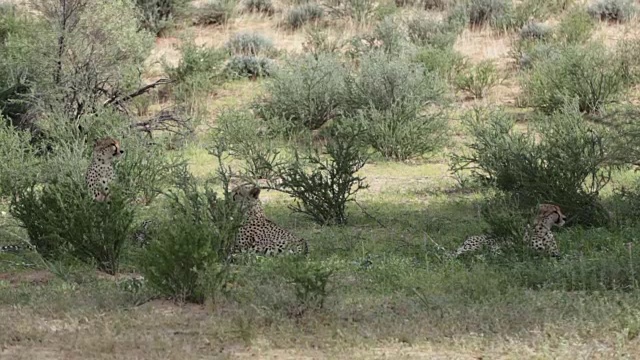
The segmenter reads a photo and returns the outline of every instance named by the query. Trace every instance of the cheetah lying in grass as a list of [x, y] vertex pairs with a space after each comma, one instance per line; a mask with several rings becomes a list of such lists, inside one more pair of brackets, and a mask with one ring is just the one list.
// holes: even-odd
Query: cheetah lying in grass
[[[538, 252], [544, 252], [558, 258], [560, 255], [554, 236], [551, 230], [553, 225], [560, 227], [564, 225], [566, 218], [558, 206], [549, 204], [540, 204], [538, 215], [535, 220], [533, 230], [529, 225], [525, 231], [523, 242]], [[510, 240], [499, 238], [489, 234], [472, 236], [467, 237], [464, 242], [457, 250], [454, 255], [456, 257], [466, 253], [477, 251], [486, 246], [490, 248], [493, 253], [499, 252], [502, 246], [514, 244]]]

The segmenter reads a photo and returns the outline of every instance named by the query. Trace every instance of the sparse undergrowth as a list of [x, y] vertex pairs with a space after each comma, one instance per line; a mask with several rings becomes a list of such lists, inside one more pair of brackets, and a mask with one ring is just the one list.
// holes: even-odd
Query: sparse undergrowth
[[[195, 40], [182, 42], [179, 65], [162, 69], [171, 82], [167, 88], [149, 89], [150, 99], [134, 96], [147, 111], [130, 112], [125, 95], [134, 93], [142, 63], [119, 59], [142, 49], [144, 31], [122, 34], [123, 49], [109, 40], [118, 31], [107, 23], [63, 41], [70, 50], [62, 53], [60, 82], [41, 99], [42, 89], [55, 81], [59, 42], [25, 18], [18, 20], [0, 5], [0, 111], [10, 120], [0, 128], [0, 244], [29, 240], [39, 253], [0, 254], [1, 357], [49, 357], [136, 356], [143, 359], [248, 355], [270, 357], [357, 359], [381, 357], [376, 351], [428, 358], [501, 357], [506, 353], [524, 358], [633, 357], [638, 353], [640, 254], [637, 244], [640, 186], [626, 166], [638, 160], [637, 112], [616, 112], [621, 104], [636, 110], [640, 46], [632, 39], [602, 46], [591, 36], [598, 19], [624, 26], [633, 21], [627, 1], [595, 1], [589, 10], [568, 0], [525, 1], [475, 0], [460, 2], [439, 0], [395, 1], [398, 7], [420, 7], [398, 11], [395, 6], [368, 0], [333, 0], [322, 4], [300, 0], [272, 3], [266, 0], [244, 0], [242, 19], [227, 23], [236, 14], [237, 0], [198, 1], [192, 15], [199, 36], [237, 31], [222, 47], [198, 47]], [[230, 174], [265, 181], [276, 190], [262, 196], [265, 215], [274, 222], [309, 240], [308, 257], [227, 257], [243, 215], [230, 199], [227, 188]], [[487, 231], [517, 238], [539, 202], [556, 202], [568, 216], [567, 227], [554, 231], [563, 257], [559, 260], [521, 254], [474, 254], [462, 260], [447, 256], [469, 235]], [[105, 205], [85, 198], [80, 177], [86, 144], [105, 133], [121, 138], [127, 154], [117, 168], [124, 192]], [[448, 106], [455, 88], [481, 100], [492, 86], [512, 75], [518, 78], [529, 109], [477, 110], [466, 113], [461, 102]], [[184, 136], [190, 158], [188, 169], [168, 160], [186, 153], [169, 145], [175, 130], [170, 126], [131, 137], [131, 121], [154, 125], [148, 108], [178, 108], [194, 130]], [[139, 26], [155, 33], [182, 32], [187, 11], [175, 7], [182, 1], [146, 0]], [[513, 40], [510, 53], [520, 70], [511, 73], [475, 55], [476, 40], [503, 42], [506, 31]], [[247, 20], [275, 26], [283, 21], [291, 29], [310, 26], [302, 57], [287, 47], [299, 40], [300, 32], [244, 32]], [[131, 224], [150, 217], [155, 223], [144, 248], [130, 246]], [[91, 47], [77, 47], [92, 38], [106, 53], [74, 62]], [[99, 108], [115, 94], [122, 98], [110, 112]], [[461, 186], [454, 184], [445, 164], [453, 152], [452, 169]], [[442, 11], [443, 21], [422, 15], [425, 9]], [[212, 306], [173, 305], [159, 299], [168, 299]], [[96, 278], [95, 269], [117, 274], [116, 278]], [[167, 124], [185, 119], [162, 112]], [[89, 77], [95, 69], [107, 70], [102, 78]], [[212, 183], [205, 174], [218, 170], [219, 178]], [[211, 126], [211, 137], [202, 137], [202, 129]], [[75, 92], [79, 83], [91, 93]], [[42, 130], [30, 131], [32, 119]]]

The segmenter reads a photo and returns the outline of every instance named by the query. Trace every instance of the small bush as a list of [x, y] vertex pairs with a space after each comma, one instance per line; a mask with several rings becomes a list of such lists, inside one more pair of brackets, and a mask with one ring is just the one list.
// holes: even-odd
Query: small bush
[[538, 40], [545, 40], [550, 38], [552, 34], [552, 30], [550, 26], [542, 23], [534, 23], [536, 22], [527, 24], [521, 28], [519, 35], [521, 40], [527, 40], [531, 39]]
[[511, 1], [505, 0], [471, 0], [468, 4], [466, 9], [469, 24], [473, 27], [481, 27], [487, 25], [495, 25], [499, 23], [503, 17], [504, 17], [512, 11]]
[[372, 33], [372, 38], [380, 42], [380, 46], [379, 49], [389, 54], [397, 54], [401, 53], [407, 41], [405, 32], [395, 20], [391, 17], [387, 16], [381, 21], [376, 24]]
[[172, 26], [175, 19], [185, 14], [188, 2], [185, 0], [136, 0], [136, 5], [139, 10], [140, 22], [143, 28], [157, 35], [161, 34]]
[[89, 196], [89, 192], [84, 183], [76, 179], [68, 178], [44, 186], [41, 192], [34, 186], [15, 192], [11, 204], [10, 213], [17, 219], [21, 221], [29, 236], [31, 243], [45, 259], [52, 260], [60, 259], [67, 254], [83, 262], [96, 265], [98, 269], [109, 274], [117, 273], [122, 249], [126, 239], [131, 232], [134, 210], [130, 204], [132, 199], [126, 198], [115, 184], [111, 186], [111, 202], [96, 202]]
[[182, 301], [201, 303], [223, 289], [230, 277], [227, 261], [234, 243], [235, 236], [243, 221], [242, 213], [230, 196], [225, 182], [225, 194], [220, 198], [212, 189], [211, 182], [205, 183], [204, 190], [199, 190], [196, 180], [188, 172], [185, 167], [176, 174], [176, 190], [168, 193], [169, 214], [171, 221], [166, 221], [159, 224], [157, 230], [149, 234], [150, 242], [145, 254], [140, 259], [141, 271], [151, 287], [163, 295]]
[[349, 124], [341, 121], [333, 127], [333, 132], [330, 140], [326, 147], [327, 159], [323, 159], [317, 150], [302, 156], [294, 149], [295, 160], [276, 169], [278, 176], [281, 180], [279, 190], [284, 192], [295, 198], [297, 203], [291, 209], [306, 215], [319, 224], [343, 224], [347, 223], [346, 206], [359, 191], [368, 187], [364, 182], [364, 178], [355, 175], [366, 163], [368, 156], [363, 150], [361, 137], [363, 132], [358, 124]]
[[323, 19], [324, 15], [324, 10], [319, 4], [315, 3], [307, 3], [295, 7], [290, 10], [287, 15], [284, 21], [285, 25], [289, 28], [294, 30], [299, 28], [309, 23], [317, 22]]
[[402, 161], [421, 156], [439, 150], [447, 141], [448, 130], [446, 114], [442, 110], [434, 109], [424, 110], [422, 102], [418, 99], [410, 99], [405, 101], [394, 103], [390, 108], [382, 110], [372, 108], [361, 111], [357, 118], [365, 125], [365, 141], [384, 157], [398, 161]]
[[244, 111], [232, 111], [228, 110], [220, 114], [217, 120], [218, 126], [214, 135], [214, 141], [226, 144], [231, 155], [246, 162], [245, 172], [253, 179], [272, 179], [272, 167], [278, 163], [280, 152], [275, 144], [266, 133], [266, 125], [263, 121], [256, 119], [251, 113]]
[[538, 120], [535, 130], [524, 133], [515, 131], [513, 119], [500, 111], [487, 111], [476, 109], [464, 118], [464, 123], [471, 135], [470, 153], [461, 155], [457, 154], [453, 156], [451, 169], [456, 173], [469, 169], [477, 179], [500, 190], [508, 192], [518, 197], [523, 208], [532, 208], [536, 203], [549, 202], [558, 204], [569, 217], [575, 216], [574, 221], [581, 224], [598, 226], [608, 221], [608, 216], [600, 204], [599, 193], [611, 178], [609, 161], [611, 140], [608, 133], [601, 128], [589, 125], [582, 117], [576, 104], [566, 105], [562, 112]]
[[459, 73], [455, 80], [455, 86], [460, 90], [467, 92], [477, 99], [484, 98], [488, 90], [500, 82], [498, 72], [492, 60], [485, 60], [473, 66], [469, 70]]
[[568, 12], [561, 20], [557, 26], [556, 33], [558, 40], [559, 40], [568, 44], [580, 43], [584, 43], [590, 38], [591, 34], [595, 27], [595, 24], [593, 20], [585, 10], [581, 7], [576, 7]]
[[409, 38], [411, 42], [419, 46], [429, 46], [441, 49], [447, 49], [452, 48], [458, 36], [458, 32], [450, 24], [427, 18], [417, 17], [412, 17], [406, 24]]
[[440, 77], [449, 81], [453, 81], [459, 72], [460, 72], [466, 68], [466, 61], [464, 56], [452, 49], [442, 49], [430, 47], [427, 47], [420, 50], [416, 56], [414, 61], [423, 66], [426, 72], [436, 74]]
[[266, 58], [262, 58], [254, 56], [233, 56], [227, 64], [225, 70], [228, 75], [232, 77], [247, 78], [257, 78], [270, 76], [273, 70], [273, 60]]
[[208, 83], [214, 82], [216, 78], [220, 76], [220, 73], [223, 68], [223, 64], [226, 57], [224, 53], [214, 48], [202, 47], [197, 46], [189, 41], [180, 48], [182, 55], [180, 62], [176, 67], [169, 67], [165, 65], [165, 71], [170, 79], [177, 84], [184, 84], [190, 87], [195, 80], [197, 82], [204, 81]]
[[409, 6], [421, 8], [425, 10], [431, 10], [444, 11], [449, 9], [455, 2], [451, 0], [395, 0], [396, 7], [404, 7]]
[[231, 55], [257, 56], [262, 55], [266, 55], [273, 53], [274, 49], [272, 41], [257, 33], [236, 33], [226, 42], [225, 47]]
[[342, 48], [344, 43], [341, 39], [330, 38], [327, 32], [321, 30], [317, 27], [311, 27], [306, 34], [306, 40], [303, 44], [303, 49], [304, 51], [313, 55], [317, 58], [322, 54], [335, 54]]
[[445, 91], [445, 84], [432, 74], [425, 73], [424, 68], [418, 64], [412, 63], [405, 59], [399, 59], [394, 56], [380, 52], [373, 52], [364, 56], [361, 61], [359, 72], [351, 77], [347, 83], [345, 100], [346, 104], [345, 112], [355, 114], [360, 110], [372, 108], [381, 111], [391, 109], [395, 104], [418, 99], [425, 105], [442, 99]]
[[198, 25], [222, 25], [227, 23], [234, 15], [237, 4], [237, 0], [209, 0], [195, 9], [194, 10], [195, 14], [194, 23]]
[[322, 309], [329, 292], [327, 287], [330, 279], [334, 272], [332, 269], [323, 264], [306, 261], [293, 261], [280, 264], [279, 271], [286, 280], [288, 282], [294, 286], [296, 298], [301, 311], [305, 311], [308, 309]]
[[344, 93], [344, 82], [346, 75], [346, 70], [336, 57], [328, 55], [322, 55], [317, 57], [311, 56], [296, 57], [273, 73], [271, 80], [266, 85], [267, 95], [262, 102], [255, 105], [258, 114], [265, 119], [279, 122], [285, 131], [292, 131], [302, 129], [316, 130], [328, 121], [339, 115]]
[[623, 74], [623, 78], [628, 86], [632, 86], [640, 83], [640, 40], [636, 39], [629, 40], [623, 40], [618, 43], [616, 47], [616, 52]]
[[375, 17], [378, 4], [375, 0], [329, 0], [326, 5], [329, 9], [329, 13], [333, 16], [339, 18], [349, 18], [354, 20], [358, 23], [365, 23]]
[[6, 121], [0, 116], [0, 142], [2, 145], [0, 148], [0, 161], [3, 165], [3, 169], [0, 172], [0, 199], [11, 196], [12, 192], [19, 191], [22, 189], [27, 189], [37, 177], [38, 169], [38, 159], [36, 155], [37, 150], [34, 146], [30, 145], [32, 137], [30, 132], [18, 130], [6, 123]]
[[561, 48], [555, 44], [551, 44], [536, 42], [522, 42], [515, 47], [514, 55], [516, 62], [520, 69], [527, 70], [534, 68], [535, 65], [541, 61], [557, 60], [560, 56]]
[[600, 21], [621, 22], [626, 22], [634, 16], [636, 12], [636, 7], [633, 0], [597, 0], [588, 7], [588, 12], [592, 17], [602, 20]]
[[197, 101], [205, 94], [206, 94], [216, 85], [222, 82], [224, 78], [224, 63], [227, 57], [227, 53], [218, 49], [197, 46], [192, 42], [184, 42], [181, 46], [180, 50], [182, 54], [182, 58], [176, 67], [171, 67], [165, 63], [165, 72], [172, 81], [170, 90], [175, 102], [183, 105], [188, 111], [197, 113], [201, 109]]
[[558, 57], [542, 60], [538, 64], [521, 82], [524, 96], [529, 104], [547, 113], [551, 113], [560, 109], [566, 101], [576, 99], [579, 105], [580, 111], [593, 113], [600, 110], [606, 105], [615, 101], [625, 88], [624, 67], [614, 53], [597, 44], [591, 44], [587, 46], [572, 46], [564, 47]]
[[244, 5], [247, 12], [256, 13], [263, 13], [268, 15], [272, 15], [275, 11], [273, 4], [271, 0], [245, 0]]

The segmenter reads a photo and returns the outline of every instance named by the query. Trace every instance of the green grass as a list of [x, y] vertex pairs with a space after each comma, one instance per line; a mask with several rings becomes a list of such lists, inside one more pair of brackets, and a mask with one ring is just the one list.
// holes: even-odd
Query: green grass
[[[86, 268], [55, 268], [66, 280], [55, 278], [44, 284], [16, 284], [0, 279], [0, 311], [8, 323], [0, 336], [0, 344], [37, 349], [52, 347], [69, 356], [92, 353], [113, 356], [131, 351], [147, 359], [153, 354], [171, 354], [182, 348], [184, 357], [199, 357], [211, 351], [257, 346], [264, 355], [285, 348], [284, 357], [308, 349], [330, 358], [346, 358], [337, 348], [355, 349], [354, 356], [366, 357], [373, 354], [368, 346], [413, 346], [420, 355], [450, 354], [454, 358], [471, 353], [479, 355], [524, 354], [527, 347], [542, 357], [585, 351], [586, 344], [605, 343], [600, 351], [607, 357], [637, 351], [636, 337], [640, 328], [640, 312], [634, 310], [640, 294], [636, 287], [623, 289], [605, 281], [617, 276], [602, 264], [593, 269], [594, 260], [611, 259], [624, 265], [630, 271], [640, 266], [636, 248], [630, 257], [623, 246], [634, 238], [633, 231], [569, 229], [557, 232], [558, 244], [567, 257], [559, 261], [531, 259], [519, 262], [475, 258], [467, 261], [448, 260], [438, 245], [452, 251], [467, 235], [483, 231], [483, 225], [475, 206], [483, 195], [444, 192], [455, 184], [445, 177], [443, 164], [423, 164], [375, 163], [362, 170], [370, 182], [380, 184], [357, 197], [366, 214], [355, 204], [349, 205], [350, 222], [344, 227], [320, 227], [287, 209], [292, 200], [274, 191], [263, 193], [266, 213], [273, 221], [310, 241], [310, 260], [334, 269], [325, 308], [296, 315], [297, 304], [291, 285], [282, 278], [276, 259], [265, 259], [234, 265], [235, 276], [223, 301], [201, 307], [187, 306], [180, 307], [158, 300], [147, 303], [149, 292], [126, 290], [120, 282], [92, 275]], [[202, 176], [215, 170], [215, 161], [199, 149], [188, 150], [192, 171]], [[2, 271], [24, 276], [34, 271], [2, 267]], [[135, 271], [134, 257], [127, 257], [126, 271]], [[20, 260], [17, 256], [2, 255], [2, 259]], [[589, 284], [576, 284], [575, 279], [589, 280]]]

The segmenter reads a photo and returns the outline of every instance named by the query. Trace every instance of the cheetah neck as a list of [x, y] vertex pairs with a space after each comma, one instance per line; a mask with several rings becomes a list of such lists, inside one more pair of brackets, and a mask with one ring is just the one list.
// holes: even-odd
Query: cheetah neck
[[112, 159], [108, 156], [104, 154], [97, 154], [95, 155], [94, 155], [92, 160], [92, 164], [96, 164], [105, 165], [111, 167], [112, 165]]
[[247, 218], [251, 220], [252, 219], [256, 219], [265, 217], [264, 212], [260, 204], [252, 204], [247, 211]]

